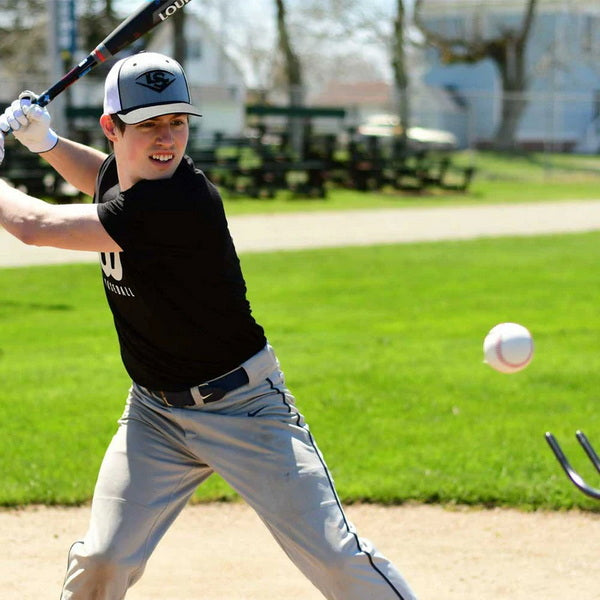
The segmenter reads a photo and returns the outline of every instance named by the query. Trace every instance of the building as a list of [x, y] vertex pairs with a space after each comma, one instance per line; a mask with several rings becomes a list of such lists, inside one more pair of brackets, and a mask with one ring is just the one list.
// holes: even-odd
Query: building
[[[600, 152], [600, 10], [600, 5], [583, 0], [540, 0], [526, 50], [526, 62], [529, 85], [527, 95], [528, 105], [518, 127], [517, 142], [523, 148]], [[493, 62], [489, 59], [473, 64], [443, 65], [437, 51], [430, 48], [426, 53], [427, 68], [424, 78], [426, 84], [451, 93], [464, 108], [466, 128], [465, 134], [471, 146], [484, 145], [491, 140], [500, 121], [502, 91], [499, 75]], [[426, 0], [422, 19], [427, 28], [450, 38], [463, 37], [469, 40], [475, 33], [486, 39], [496, 37], [503, 28], [520, 28], [526, 7], [526, 0], [481, 1], [477, 0]]]
[[[394, 86], [386, 81], [334, 82], [329, 83], [320, 93], [310, 99], [311, 104], [319, 106], [334, 106], [344, 108], [346, 112], [345, 124], [349, 127], [357, 127], [367, 124], [374, 118], [395, 113]], [[410, 127], [416, 127], [447, 131], [457, 139], [459, 146], [467, 145], [465, 115], [456, 99], [449, 91], [425, 85], [414, 76], [410, 85]]]

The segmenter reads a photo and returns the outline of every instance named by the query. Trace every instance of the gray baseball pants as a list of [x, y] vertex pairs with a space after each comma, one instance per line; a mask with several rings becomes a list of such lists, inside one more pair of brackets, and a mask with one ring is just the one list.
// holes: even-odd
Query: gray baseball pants
[[[396, 568], [367, 541], [359, 536], [343, 511], [327, 466], [285, 383], [277, 359], [269, 345], [243, 365], [251, 381], [217, 402], [189, 408], [174, 408], [166, 406], [150, 392], [137, 385], [132, 386], [118, 430], [108, 448], [100, 469], [92, 503], [90, 524], [84, 539], [71, 547], [61, 600], [121, 600], [129, 587], [139, 579], [153, 550], [200, 484], [214, 472], [219, 473], [257, 513], [288, 556], [325, 597], [332, 600], [415, 600], [415, 596]], [[186, 548], [181, 548], [182, 564], [186, 563]]]

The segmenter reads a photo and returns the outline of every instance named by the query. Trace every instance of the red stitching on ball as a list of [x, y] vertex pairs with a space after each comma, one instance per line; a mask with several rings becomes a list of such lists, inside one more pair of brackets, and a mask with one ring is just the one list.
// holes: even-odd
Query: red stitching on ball
[[511, 368], [517, 368], [525, 366], [530, 360], [532, 356], [533, 350], [533, 346], [531, 343], [529, 353], [526, 358], [522, 361], [518, 363], [512, 363], [505, 358], [502, 353], [502, 337], [503, 336], [499, 335], [495, 344], [496, 354], [501, 363]]

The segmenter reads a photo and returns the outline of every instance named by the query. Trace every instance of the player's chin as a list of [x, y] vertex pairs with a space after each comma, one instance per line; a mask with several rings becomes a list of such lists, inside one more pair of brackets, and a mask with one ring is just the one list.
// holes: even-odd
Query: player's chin
[[151, 156], [149, 158], [151, 176], [147, 179], [171, 177], [173, 175], [177, 168], [182, 158], [174, 155], [167, 158], [163, 157], [159, 159]]

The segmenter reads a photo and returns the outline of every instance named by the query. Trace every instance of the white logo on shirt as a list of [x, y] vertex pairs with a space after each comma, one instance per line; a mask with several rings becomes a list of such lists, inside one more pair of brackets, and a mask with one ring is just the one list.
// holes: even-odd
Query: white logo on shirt
[[113, 281], [120, 282], [123, 278], [123, 269], [120, 257], [120, 253], [106, 253], [102, 252], [100, 255], [100, 262], [104, 275], [103, 282], [108, 291], [121, 296], [135, 297], [133, 290], [129, 287], [120, 285], [116, 285]]
[[100, 252], [100, 261], [102, 269], [106, 277], [110, 277], [116, 281], [121, 281], [123, 277], [123, 270], [120, 258], [120, 253], [110, 253]]

